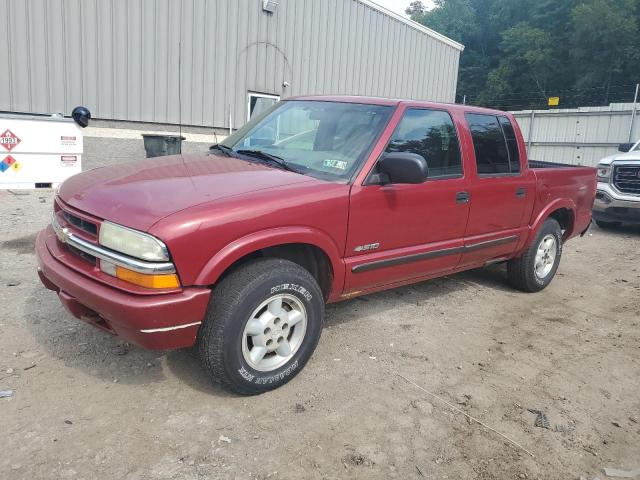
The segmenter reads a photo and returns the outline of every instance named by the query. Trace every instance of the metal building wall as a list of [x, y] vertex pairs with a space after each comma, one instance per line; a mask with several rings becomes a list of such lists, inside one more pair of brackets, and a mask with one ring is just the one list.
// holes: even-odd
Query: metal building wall
[[607, 107], [585, 107], [577, 109], [543, 110], [512, 112], [516, 118], [527, 143], [529, 158], [536, 160], [594, 166], [604, 157], [616, 153], [619, 144], [640, 139], [640, 111], [636, 109], [636, 116], [632, 119], [633, 104], [612, 104]]
[[81, 104], [89, 107], [95, 118], [222, 127], [228, 127], [231, 115], [234, 128], [244, 123], [247, 115], [247, 91], [286, 96], [321, 93], [372, 95], [448, 101], [454, 101], [461, 46], [437, 34], [418, 30], [372, 7], [367, 0], [281, 0], [274, 15], [262, 11], [262, 0], [0, 0], [0, 59], [0, 111], [41, 113], [62, 112], [68, 114], [73, 106]]

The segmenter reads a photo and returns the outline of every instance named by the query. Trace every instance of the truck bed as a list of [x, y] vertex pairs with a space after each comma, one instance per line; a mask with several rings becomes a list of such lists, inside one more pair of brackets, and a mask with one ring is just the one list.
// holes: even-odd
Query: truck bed
[[575, 229], [570, 234], [571, 236], [582, 232], [589, 225], [597, 182], [596, 177], [596, 169], [592, 167], [539, 161], [529, 161], [530, 170], [535, 174], [538, 192], [533, 210], [532, 221], [548, 205], [564, 199], [570, 200], [575, 210]]
[[528, 163], [530, 168], [535, 169], [563, 168], [566, 167], [573, 167], [577, 168], [582, 167], [581, 165], [565, 164], [566, 163], [551, 162], [532, 160], [530, 159]]

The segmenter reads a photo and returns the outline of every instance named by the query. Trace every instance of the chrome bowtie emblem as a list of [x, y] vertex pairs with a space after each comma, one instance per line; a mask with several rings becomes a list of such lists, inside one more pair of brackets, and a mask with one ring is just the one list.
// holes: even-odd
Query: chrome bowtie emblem
[[52, 225], [54, 232], [58, 238], [60, 242], [65, 243], [66, 243], [67, 240], [69, 236], [69, 232], [68, 228], [65, 228], [61, 227], [56, 218], [54, 213], [52, 217], [51, 225]]
[[55, 232], [59, 240], [63, 243], [65, 243], [68, 237], [68, 229], [64, 228], [60, 228], [62, 229], [57, 229]]

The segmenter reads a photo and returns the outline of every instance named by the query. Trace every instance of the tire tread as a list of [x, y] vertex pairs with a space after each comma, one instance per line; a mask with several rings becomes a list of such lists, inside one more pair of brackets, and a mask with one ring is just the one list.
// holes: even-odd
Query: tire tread
[[[216, 285], [213, 289], [207, 313], [199, 331], [197, 343], [199, 355], [203, 366], [213, 380], [225, 388], [242, 395], [251, 395], [264, 392], [259, 388], [254, 389], [235, 382], [225, 367], [223, 351], [225, 334], [225, 326], [234, 319], [230, 317], [244, 297], [244, 292], [249, 291], [266, 276], [276, 271], [282, 274], [295, 271], [296, 275], [306, 276], [308, 281], [317, 286], [316, 281], [310, 273], [295, 263], [287, 260], [276, 258], [258, 258], [241, 265]], [[319, 286], [316, 291], [320, 292]]]
[[[535, 272], [534, 266], [537, 247], [542, 235], [551, 231], [560, 232], [560, 242], [562, 241], [561, 229], [559, 224], [554, 218], [548, 218], [544, 222], [535, 239], [522, 255], [507, 262], [507, 274], [509, 283], [514, 287], [519, 290], [530, 293], [539, 291], [546, 287], [548, 283], [543, 286], [534, 281]], [[563, 246], [559, 244], [558, 261], [559, 263]], [[556, 275], [554, 271], [551, 278]]]

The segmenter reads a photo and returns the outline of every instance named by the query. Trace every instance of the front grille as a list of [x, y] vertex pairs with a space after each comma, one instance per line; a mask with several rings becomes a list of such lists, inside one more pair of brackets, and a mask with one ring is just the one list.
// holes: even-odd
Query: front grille
[[88, 262], [95, 266], [97, 261], [96, 257], [93, 256], [74, 247], [70, 245], [67, 245], [68, 250]]
[[[98, 223], [90, 220], [82, 214], [77, 214], [69, 210], [65, 204], [57, 197], [54, 207], [55, 216], [60, 226], [65, 227], [72, 233], [80, 237], [84, 237], [85, 241], [97, 241]], [[94, 266], [97, 264], [97, 259], [93, 256], [82, 251], [65, 242], [64, 246], [69, 252]]]
[[63, 215], [65, 219], [68, 223], [81, 230], [94, 236], [98, 235], [97, 234], [97, 225], [93, 223], [83, 219], [68, 212], [64, 211]]
[[632, 194], [640, 195], [640, 165], [624, 165], [620, 166], [616, 166], [614, 169], [613, 184], [620, 192]]

